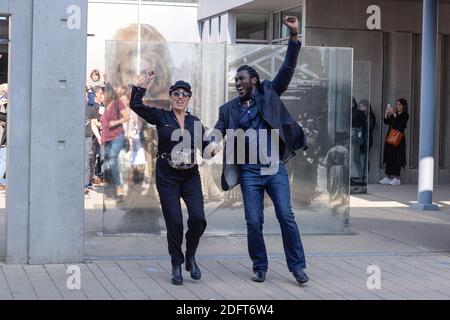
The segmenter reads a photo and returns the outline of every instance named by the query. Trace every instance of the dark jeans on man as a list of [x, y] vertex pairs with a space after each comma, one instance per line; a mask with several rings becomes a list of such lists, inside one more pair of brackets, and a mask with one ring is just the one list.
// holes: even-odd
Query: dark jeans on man
[[199, 241], [207, 225], [204, 210], [203, 194], [199, 172], [197, 166], [187, 170], [177, 170], [172, 168], [165, 162], [166, 160], [158, 158], [156, 168], [156, 184], [159, 195], [167, 230], [168, 250], [171, 257], [172, 266], [178, 266], [185, 262], [184, 255], [181, 248], [183, 240], [183, 218], [180, 200], [182, 198], [186, 205], [188, 213], [188, 218], [187, 223], [188, 229], [186, 233], [186, 255], [191, 256], [195, 256]]
[[306, 268], [304, 252], [298, 227], [291, 206], [289, 181], [285, 165], [281, 162], [278, 172], [273, 175], [261, 175], [261, 170], [256, 166], [241, 165], [240, 170], [240, 183], [244, 201], [245, 217], [247, 225], [248, 247], [250, 257], [253, 262], [253, 270], [266, 272], [268, 268], [268, 262], [266, 249], [263, 235], [264, 211], [264, 192], [266, 191], [273, 202], [275, 209], [276, 216], [280, 224], [284, 249], [288, 267], [291, 272]]

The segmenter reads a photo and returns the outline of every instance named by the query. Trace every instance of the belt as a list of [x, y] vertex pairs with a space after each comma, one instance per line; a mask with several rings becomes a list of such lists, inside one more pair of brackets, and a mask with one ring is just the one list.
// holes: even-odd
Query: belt
[[178, 171], [185, 171], [190, 169], [194, 167], [196, 165], [194, 164], [188, 164], [180, 163], [182, 164], [177, 164], [172, 161], [171, 154], [167, 153], [158, 153], [156, 158], [160, 158], [166, 160], [167, 164], [169, 164], [169, 166]]

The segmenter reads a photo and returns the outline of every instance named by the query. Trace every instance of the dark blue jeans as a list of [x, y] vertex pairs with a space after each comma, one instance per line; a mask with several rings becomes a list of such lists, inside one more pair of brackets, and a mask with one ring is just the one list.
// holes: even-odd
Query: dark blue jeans
[[249, 254], [253, 264], [253, 271], [267, 271], [268, 267], [268, 262], [266, 249], [263, 235], [264, 211], [264, 192], [266, 191], [274, 204], [276, 216], [280, 224], [283, 244], [289, 270], [292, 272], [297, 270], [306, 268], [304, 252], [298, 227], [292, 210], [290, 196], [290, 189], [287, 171], [284, 164], [280, 164], [278, 172], [273, 175], [261, 175], [260, 168], [249, 166], [250, 167], [241, 166], [240, 173], [240, 183], [244, 201], [245, 217], [247, 226], [248, 248]]
[[119, 166], [118, 158], [121, 150], [122, 150], [125, 138], [123, 132], [115, 139], [111, 141], [105, 143], [105, 165], [106, 169], [110, 171], [111, 176], [112, 184], [116, 186], [121, 186]]

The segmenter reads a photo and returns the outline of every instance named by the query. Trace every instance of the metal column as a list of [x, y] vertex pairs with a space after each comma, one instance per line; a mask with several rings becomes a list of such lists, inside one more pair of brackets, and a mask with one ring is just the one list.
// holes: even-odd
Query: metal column
[[422, 53], [421, 93], [420, 110], [420, 135], [419, 158], [418, 202], [415, 207], [421, 210], [438, 210], [437, 205], [433, 204], [432, 199], [433, 194], [434, 160], [435, 126], [436, 118], [436, 59], [438, 28], [438, 0], [423, 0], [423, 30]]

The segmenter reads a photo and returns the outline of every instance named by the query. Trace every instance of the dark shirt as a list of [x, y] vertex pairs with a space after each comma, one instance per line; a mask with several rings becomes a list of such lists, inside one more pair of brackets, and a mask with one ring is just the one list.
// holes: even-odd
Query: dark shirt
[[[256, 135], [249, 134], [245, 138], [245, 164], [243, 164], [243, 168], [258, 167], [262, 166], [261, 161], [265, 165], [269, 165], [267, 160], [260, 158], [260, 144], [262, 132], [259, 130], [266, 130], [266, 142], [267, 146], [266, 155], [270, 158], [271, 144], [270, 126], [265, 122], [260, 113], [257, 102], [258, 100], [255, 95], [254, 95], [249, 106], [244, 105], [240, 100], [238, 104], [240, 112], [240, 117], [239, 128], [247, 132], [247, 130], [252, 129], [256, 131]], [[251, 153], [256, 153], [256, 156], [250, 157]], [[256, 164], [254, 161], [256, 158]]]
[[2, 147], [6, 146], [7, 138], [7, 113], [0, 112], [0, 122], [4, 122], [0, 125], [2, 125], [4, 129], [3, 132], [0, 142], [0, 147]]
[[[180, 129], [180, 126], [173, 111], [149, 106], [145, 105], [142, 100], [146, 90], [145, 88], [137, 87], [133, 86], [130, 103], [130, 108], [139, 116], [149, 123], [156, 126], [158, 137], [158, 154], [170, 154], [173, 148], [183, 140], [182, 136], [176, 141], [172, 141], [171, 137], [174, 130]], [[184, 127], [190, 136], [191, 142], [191, 151], [194, 151], [196, 147], [203, 149], [208, 145], [208, 141], [203, 141], [205, 130], [199, 118], [186, 111]], [[195, 132], [195, 122], [202, 130]], [[196, 152], [192, 152], [194, 157]]]
[[85, 138], [92, 137], [94, 136], [91, 125], [91, 120], [93, 119], [97, 119], [99, 114], [99, 109], [98, 105], [95, 105], [91, 106], [88, 104], [86, 104], [85, 115]]
[[353, 108], [352, 111], [352, 128], [362, 128], [365, 126], [366, 120], [366, 116], [365, 112], [357, 109], [358, 108]]

